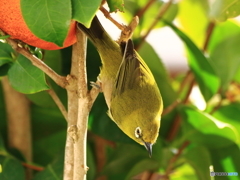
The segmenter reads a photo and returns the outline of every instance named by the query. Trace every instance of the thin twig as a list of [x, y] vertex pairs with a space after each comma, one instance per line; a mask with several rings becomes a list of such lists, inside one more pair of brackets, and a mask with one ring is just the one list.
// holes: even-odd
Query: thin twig
[[148, 9], [156, 0], [149, 0], [146, 5], [135, 14], [136, 17], [137, 15], [140, 19]]
[[169, 8], [171, 5], [173, 1], [174, 0], [169, 0], [161, 9], [159, 13], [153, 22], [150, 26], [146, 33], [141, 37], [141, 41], [139, 43], [135, 48], [136, 50], [140, 48], [143, 43], [148, 35], [149, 35], [152, 30], [163, 16]]
[[180, 88], [178, 90], [178, 95], [181, 95], [184, 89], [188, 83], [190, 78], [192, 78], [192, 76], [193, 76], [191, 71], [189, 70], [188, 70], [185, 76], [180, 85]]
[[165, 179], [168, 179], [168, 177], [171, 172], [174, 165], [174, 164], [180, 156], [185, 148], [191, 143], [189, 141], [185, 141], [178, 150], [178, 151], [170, 160], [168, 164], [168, 166], [165, 173]]
[[211, 21], [208, 25], [208, 28], [207, 28], [205, 41], [203, 47], [203, 48], [204, 53], [207, 49], [211, 36], [213, 32], [215, 26], [215, 22]]
[[61, 101], [54, 90], [51, 88], [51, 89], [47, 91], [50, 96], [51, 96], [53, 100], [56, 104], [64, 117], [66, 120], [67, 122], [68, 115], [67, 111], [65, 107], [62, 103]]
[[170, 141], [171, 141], [175, 138], [178, 131], [180, 127], [181, 123], [181, 118], [179, 114], [177, 114], [174, 119], [171, 127], [167, 136], [167, 140]]
[[194, 87], [195, 80], [193, 76], [190, 76], [189, 85], [189, 87], [185, 96], [185, 97], [182, 101], [185, 105], [188, 101], [190, 95], [192, 91], [193, 85]]
[[162, 116], [163, 116], [169, 113], [174, 109], [177, 108], [175, 107], [181, 103], [179, 102], [181, 101], [177, 100], [175, 101], [170, 105], [166, 108], [164, 110], [162, 114]]
[[[188, 103], [187, 102], [193, 87], [194, 83], [194, 78], [191, 72], [189, 71], [188, 71], [184, 79], [183, 78], [183, 83], [181, 83], [181, 85], [179, 89], [178, 94], [180, 95], [184, 89], [184, 85], [185, 87], [188, 82], [189, 84], [189, 86], [186, 94], [184, 98], [181, 102], [184, 104]], [[181, 124], [181, 118], [179, 114], [177, 114], [174, 119], [173, 122], [173, 123], [169, 131], [167, 138], [168, 141], [172, 141], [175, 137], [176, 136]]]
[[45, 168], [41, 167], [30, 164], [24, 162], [20, 163], [25, 167], [32, 170], [39, 171], [43, 171], [44, 169]]
[[209, 113], [210, 114], [212, 114], [220, 108], [222, 104], [223, 99], [221, 98], [217, 104]]
[[[13, 49], [17, 52], [21, 54], [30, 60], [34, 66], [38, 67], [40, 69], [45, 73], [57, 84], [63, 88], [66, 88], [67, 84], [66, 77], [58, 75], [57, 73], [48, 66], [41, 60], [17, 43], [15, 40], [8, 38], [6, 40], [8, 44], [12, 46]], [[6, 35], [1, 29], [0, 30], [0, 34], [2, 35]]]
[[111, 16], [109, 12], [102, 6], [99, 8], [100, 10], [104, 15], [107, 19], [108, 19], [114, 24], [121, 30], [123, 31], [124, 29], [124, 25], [123, 25], [119, 23], [113, 18]]
[[102, 6], [101, 5], [100, 9], [106, 18], [108, 19], [114, 24], [121, 30], [121, 34], [119, 40], [117, 41], [120, 45], [121, 42], [127, 42], [129, 38], [130, 40], [131, 38], [133, 33], [139, 22], [139, 20], [138, 16], [133, 17], [133, 18], [129, 25], [127, 26], [122, 24], [122, 25], [116, 21], [116, 20], [112, 18], [109, 12]]

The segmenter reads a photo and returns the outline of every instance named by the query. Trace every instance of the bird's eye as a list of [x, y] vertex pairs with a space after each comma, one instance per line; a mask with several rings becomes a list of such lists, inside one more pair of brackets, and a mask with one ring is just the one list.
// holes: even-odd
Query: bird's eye
[[138, 126], [135, 130], [135, 137], [137, 138], [141, 137], [141, 128], [139, 127]]

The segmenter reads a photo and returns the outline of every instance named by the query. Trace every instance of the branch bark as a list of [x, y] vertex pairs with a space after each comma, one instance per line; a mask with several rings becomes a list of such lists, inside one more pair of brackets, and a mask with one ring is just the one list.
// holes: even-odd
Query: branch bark
[[[24, 48], [14, 40], [9, 38], [6, 39], [6, 40], [9, 45], [17, 52], [21, 54], [30, 60], [34, 66], [38, 67], [40, 69], [45, 73], [57, 84], [63, 88], [66, 88], [67, 84], [68, 86], [67, 82], [66, 77], [58, 75], [57, 73], [48, 66], [40, 59], [35, 56], [36, 55], [31, 54], [28, 50]], [[6, 35], [1, 29], [0, 30], [0, 34], [2, 35]]]
[[77, 29], [77, 43], [73, 45], [71, 74], [67, 78], [72, 81], [67, 82], [71, 88], [67, 88], [68, 100], [68, 127], [66, 144], [65, 151], [64, 180], [69, 180], [78, 179], [85, 180], [88, 168], [86, 164], [86, 144], [88, 117], [91, 107], [97, 96], [100, 90], [94, 88], [89, 92], [87, 87], [86, 64], [86, 46], [87, 44], [86, 37], [81, 31]]

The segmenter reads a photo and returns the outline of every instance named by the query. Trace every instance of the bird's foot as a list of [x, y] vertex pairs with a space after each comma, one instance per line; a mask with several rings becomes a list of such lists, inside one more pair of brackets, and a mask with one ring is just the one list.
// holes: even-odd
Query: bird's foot
[[100, 89], [98, 90], [102, 92], [102, 83], [100, 79], [98, 78], [100, 77], [98, 77], [96, 82], [90, 81], [90, 84], [93, 88]]

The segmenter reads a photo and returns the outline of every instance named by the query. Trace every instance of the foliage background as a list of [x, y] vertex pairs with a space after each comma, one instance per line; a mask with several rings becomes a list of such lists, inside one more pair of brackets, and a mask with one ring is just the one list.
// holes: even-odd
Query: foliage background
[[[183, 0], [175, 2], [169, 7], [162, 18], [158, 20], [155, 29], [168, 26], [176, 33], [185, 45], [186, 54], [190, 71], [171, 76], [171, 72], [167, 72], [159, 57], [154, 50], [151, 45], [141, 40], [165, 3], [161, 1], [151, 1], [152, 5], [142, 14], [138, 13], [150, 2], [146, 0], [126, 1], [124, 8], [120, 5], [124, 2], [116, 0], [108, 0], [111, 11], [115, 11], [116, 7], [125, 12], [122, 16], [128, 21], [137, 13], [140, 17], [140, 22], [133, 37], [137, 49], [152, 71], [162, 93], [165, 109], [177, 101], [181, 102], [171, 111], [163, 115], [159, 138], [153, 149], [153, 157], [149, 158], [145, 149], [134, 142], [124, 135], [108, 117], [106, 113], [107, 109], [103, 96], [100, 94], [92, 109], [89, 119], [89, 128], [87, 149], [88, 153], [87, 157], [89, 169], [87, 179], [112, 179], [117, 180], [130, 179], [135, 176], [143, 173], [148, 175], [148, 179], [168, 177], [172, 180], [185, 180], [189, 179], [210, 180], [210, 166], [217, 172], [240, 172], [240, 123], [239, 119], [240, 105], [240, 72], [239, 68], [240, 62], [240, 29], [239, 22], [231, 18], [238, 16], [240, 9], [240, 1], [236, 0]], [[43, 73], [37, 71], [25, 57], [13, 53], [9, 45], [0, 42], [0, 76], [7, 75], [12, 86], [17, 90], [26, 94], [31, 103], [31, 112], [33, 144], [33, 162], [36, 167], [44, 167], [44, 171], [34, 172], [33, 180], [48, 179], [62, 179], [63, 160], [66, 130], [66, 121], [50, 97], [44, 90], [48, 89]], [[43, 18], [45, 13], [39, 14], [38, 24], [58, 18], [58, 23], [53, 30], [46, 30], [54, 33], [48, 37], [41, 33], [37, 25], [30, 27], [35, 34], [41, 38], [61, 45], [65, 38], [65, 29], [57, 29], [58, 25], [69, 19], [75, 19], [88, 27], [100, 4], [100, 0], [86, 1], [73, 1], [65, 0], [64, 13], [56, 17], [53, 13], [50, 19]], [[17, 150], [10, 149], [7, 144], [8, 139], [6, 129], [7, 122], [5, 108], [4, 95], [0, 87], [0, 179], [6, 180], [25, 179], [24, 168], [21, 163], [25, 161]], [[65, 76], [70, 72], [71, 58], [71, 47], [55, 51], [40, 51], [31, 47], [37, 56], [42, 56], [44, 61], [58, 73]], [[87, 52], [87, 62], [88, 82], [96, 80], [101, 64], [97, 51], [89, 41]], [[194, 86], [198, 86], [206, 103], [206, 108], [200, 111], [195, 104], [189, 100], [189, 94]], [[22, 11], [27, 24], [31, 24], [35, 17], [30, 13], [26, 13], [30, 8], [32, 12], [41, 7], [41, 0], [37, 6], [31, 7], [28, 0], [21, 0]], [[65, 91], [53, 83], [47, 76], [47, 81], [56, 92], [66, 107], [67, 105], [67, 96]], [[238, 180], [238, 176], [218, 177], [214, 179], [229, 180]], [[53, 3], [58, 6], [42, 9], [47, 12], [52, 12], [51, 8], [57, 9], [63, 7], [58, 3]], [[39, 83], [33, 84], [32, 77]], [[37, 79], [34, 73], [41, 74]], [[83, 7], [81, 12], [77, 7]], [[173, 21], [177, 26], [172, 25]], [[65, 12], [69, 16], [64, 16]]]

